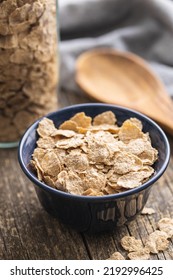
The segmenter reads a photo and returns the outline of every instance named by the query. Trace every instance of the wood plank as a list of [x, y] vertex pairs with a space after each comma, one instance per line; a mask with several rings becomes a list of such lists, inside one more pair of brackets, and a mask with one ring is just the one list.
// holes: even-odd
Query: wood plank
[[88, 255], [80, 233], [68, 228], [52, 217], [42, 208], [37, 198], [34, 187], [24, 175], [17, 163], [17, 150], [0, 150], [0, 178], [1, 176], [0, 185], [0, 242], [0, 258], [3, 259], [89, 259]]
[[69, 92], [63, 91], [65, 92], [59, 92], [58, 97], [58, 106], [59, 108], [63, 108], [63, 107], [72, 105], [77, 104], [88, 103], [95, 102], [97, 101], [94, 101], [90, 98], [81, 93], [81, 94], [79, 93]]

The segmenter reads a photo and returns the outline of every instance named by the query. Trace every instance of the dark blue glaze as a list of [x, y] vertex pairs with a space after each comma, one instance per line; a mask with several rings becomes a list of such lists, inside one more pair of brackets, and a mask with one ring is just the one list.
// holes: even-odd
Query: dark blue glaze
[[68, 107], [47, 115], [48, 118], [52, 119], [57, 127], [64, 121], [69, 119], [75, 114], [82, 111], [92, 117], [105, 111], [110, 110], [116, 114], [119, 126], [125, 120], [131, 117], [136, 117], [142, 121], [143, 125], [143, 132], [149, 132], [152, 141], [152, 145], [159, 151], [159, 158], [154, 166], [155, 172], [153, 176], [145, 183], [139, 187], [122, 193], [99, 197], [77, 196], [54, 189], [39, 181], [29, 165], [30, 159], [36, 145], [36, 142], [38, 137], [36, 131], [39, 121], [35, 122], [32, 126], [28, 128], [20, 142], [18, 154], [19, 162], [23, 171], [34, 184], [39, 199], [44, 208], [50, 213], [60, 219], [64, 223], [74, 227], [77, 231], [97, 232], [111, 230], [118, 226], [120, 226], [135, 218], [138, 213], [142, 210], [148, 198], [152, 186], [160, 177], [164, 172], [169, 162], [170, 154], [170, 148], [167, 138], [161, 128], [157, 124], [147, 117], [140, 113], [126, 108], [107, 104], [91, 103], [88, 104], [76, 105]]

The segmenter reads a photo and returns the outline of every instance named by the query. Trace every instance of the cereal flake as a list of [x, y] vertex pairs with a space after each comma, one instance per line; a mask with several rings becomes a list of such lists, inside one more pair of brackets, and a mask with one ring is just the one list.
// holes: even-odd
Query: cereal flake
[[121, 244], [123, 248], [127, 251], [131, 252], [138, 251], [143, 249], [143, 246], [141, 240], [137, 240], [135, 237], [131, 236], [124, 236], [121, 240]]
[[158, 226], [159, 229], [167, 234], [169, 238], [173, 237], [173, 219], [169, 218], [162, 218], [160, 221], [159, 219]]
[[163, 251], [167, 249], [169, 244], [169, 243], [168, 239], [167, 241], [168, 235], [163, 231], [155, 230], [157, 231], [152, 232], [148, 237], [146, 241], [145, 246], [151, 253], [156, 254], [160, 251]]
[[119, 252], [115, 252], [106, 260], [125, 260], [124, 256]]

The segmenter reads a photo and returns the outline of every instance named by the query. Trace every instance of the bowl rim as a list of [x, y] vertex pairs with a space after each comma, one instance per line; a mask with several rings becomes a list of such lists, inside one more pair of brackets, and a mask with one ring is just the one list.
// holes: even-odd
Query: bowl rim
[[[166, 169], [169, 163], [170, 157], [170, 146], [167, 137], [159, 125], [154, 121], [147, 116], [135, 110], [125, 107], [107, 103], [82, 103], [64, 107], [48, 114], [40, 118], [30, 125], [23, 135], [19, 143], [18, 152], [18, 159], [20, 166], [22, 170], [25, 174], [33, 183], [39, 187], [44, 190], [70, 199], [83, 200], [90, 202], [96, 201], [111, 200], [120, 199], [132, 195], [136, 194], [153, 185], [162, 175]], [[166, 157], [164, 162], [157, 174], [155, 174], [146, 182], [138, 187], [119, 193], [107, 195], [99, 196], [88, 196], [71, 194], [66, 192], [55, 189], [42, 182], [31, 173], [27, 168], [23, 160], [22, 153], [26, 140], [31, 131], [37, 128], [38, 124], [44, 117], [48, 118], [58, 113], [62, 113], [68, 110], [79, 108], [84, 108], [87, 107], [108, 107], [112, 108], [130, 112], [130, 113], [134, 113], [146, 120], [158, 130], [162, 136], [166, 147]]]

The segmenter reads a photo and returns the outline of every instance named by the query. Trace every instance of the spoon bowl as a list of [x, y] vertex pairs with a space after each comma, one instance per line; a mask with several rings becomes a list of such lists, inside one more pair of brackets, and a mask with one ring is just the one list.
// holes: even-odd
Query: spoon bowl
[[76, 81], [80, 88], [91, 97], [99, 101], [106, 103], [110, 103], [123, 106], [140, 111], [153, 119], [157, 122], [168, 132], [173, 135], [173, 103], [171, 99], [168, 95], [162, 83], [156, 75], [152, 71], [146, 62], [141, 58], [131, 53], [125, 53], [109, 49], [100, 49], [86, 52], [78, 58], [76, 66]]

